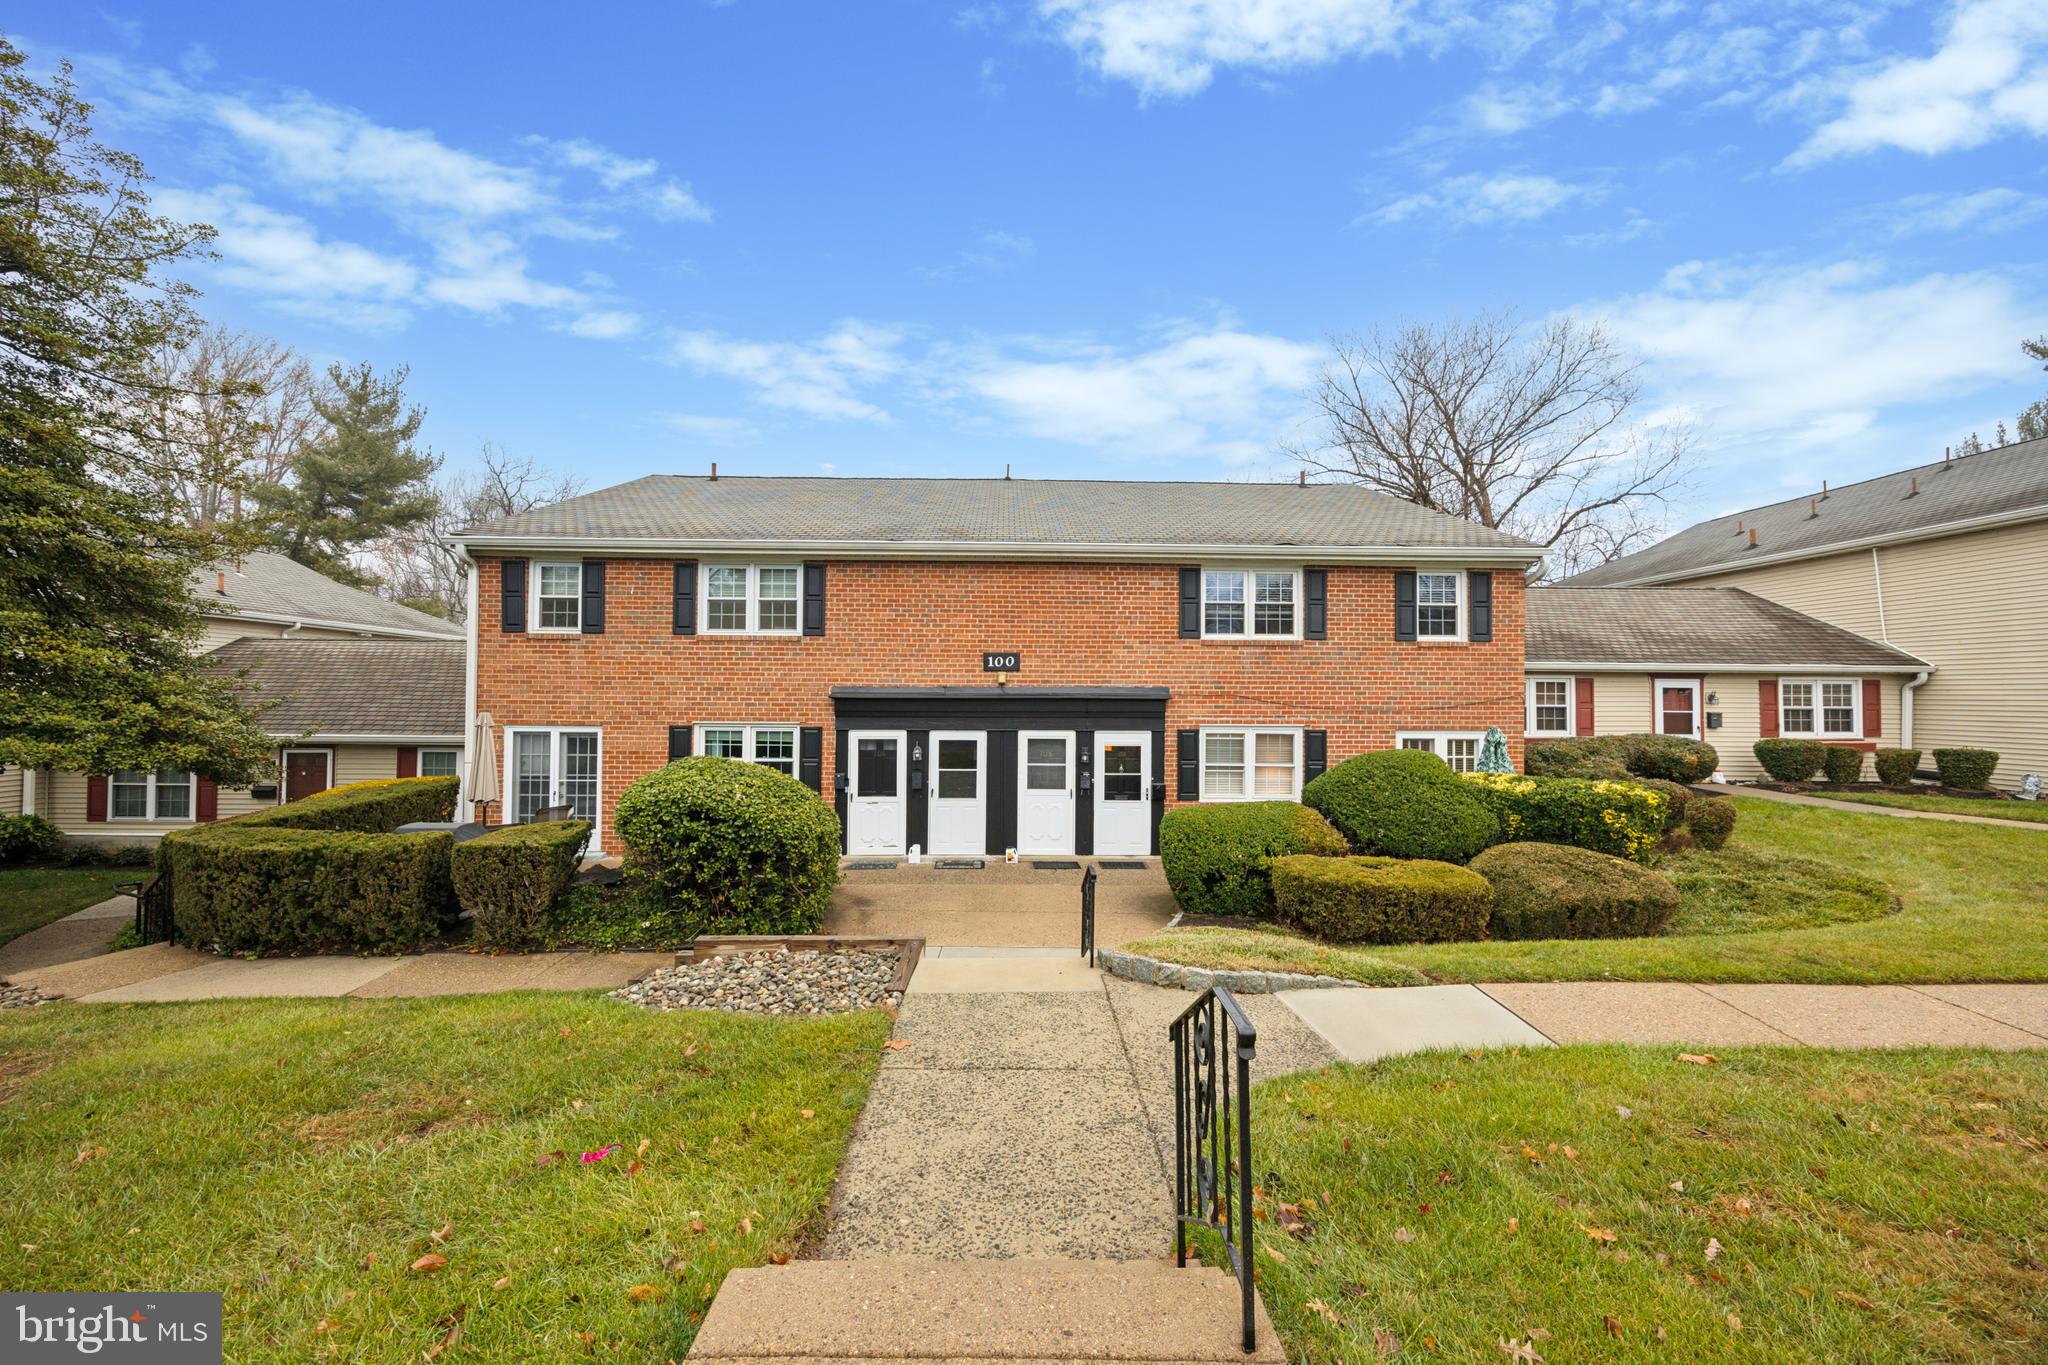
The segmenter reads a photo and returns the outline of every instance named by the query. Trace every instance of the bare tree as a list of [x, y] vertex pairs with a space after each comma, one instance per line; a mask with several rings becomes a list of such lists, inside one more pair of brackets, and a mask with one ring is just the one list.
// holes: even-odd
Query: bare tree
[[284, 481], [296, 451], [317, 434], [321, 421], [314, 404], [315, 380], [310, 365], [289, 348], [271, 339], [210, 326], [187, 338], [158, 348], [151, 360], [152, 381], [137, 419], [146, 444], [158, 455], [151, 468], [170, 504], [194, 527], [210, 527], [234, 519], [240, 493], [259, 493]]
[[447, 539], [450, 532], [465, 526], [538, 508], [581, 493], [582, 480], [545, 470], [529, 457], [513, 455], [486, 441], [476, 468], [449, 474], [435, 485], [440, 504], [433, 517], [386, 540], [375, 552], [375, 570], [381, 582], [376, 590], [384, 596], [457, 622], [466, 618], [464, 567]]
[[1396, 332], [1334, 341], [1334, 357], [1311, 395], [1323, 428], [1321, 442], [1289, 451], [1309, 470], [1355, 481], [1415, 504], [1524, 537], [1550, 548], [1544, 576], [1558, 576], [1609, 561], [1642, 545], [1661, 531], [1666, 501], [1684, 486], [1693, 434], [1685, 424], [1650, 425], [1631, 415], [1641, 394], [1636, 365], [1598, 325], [1565, 317], [1528, 329], [1505, 315], [1483, 315], [1468, 321], [1407, 325]]

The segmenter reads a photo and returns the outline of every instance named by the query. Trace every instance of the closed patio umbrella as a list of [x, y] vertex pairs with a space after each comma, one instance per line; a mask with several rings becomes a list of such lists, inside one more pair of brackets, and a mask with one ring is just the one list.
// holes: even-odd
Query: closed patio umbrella
[[470, 744], [470, 767], [468, 797], [473, 806], [487, 806], [500, 800], [499, 782], [493, 740], [493, 719], [491, 713], [485, 711], [478, 713]]

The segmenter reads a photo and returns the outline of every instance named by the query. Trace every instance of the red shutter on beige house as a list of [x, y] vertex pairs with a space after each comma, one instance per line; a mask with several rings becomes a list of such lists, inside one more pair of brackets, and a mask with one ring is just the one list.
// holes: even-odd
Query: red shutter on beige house
[[1763, 738], [1774, 738], [1779, 736], [1779, 722], [1778, 685], [1776, 680], [1760, 680], [1759, 685], [1759, 735]]
[[105, 822], [108, 817], [108, 803], [109, 779], [105, 776], [89, 776], [87, 780], [86, 793], [86, 818], [88, 822]]
[[418, 746], [399, 746], [396, 751], [396, 776], [400, 778], [410, 778], [418, 775]]
[[1863, 692], [1863, 732], [1865, 738], [1874, 739], [1882, 736], [1882, 685], [1879, 679], [1865, 679], [1862, 684]]
[[201, 775], [196, 781], [195, 820], [202, 823], [210, 823], [218, 820], [218, 783], [213, 779]]
[[1575, 707], [1576, 715], [1575, 734], [1581, 737], [1594, 735], [1595, 716], [1594, 709], [1594, 678], [1581, 676], [1575, 679]]

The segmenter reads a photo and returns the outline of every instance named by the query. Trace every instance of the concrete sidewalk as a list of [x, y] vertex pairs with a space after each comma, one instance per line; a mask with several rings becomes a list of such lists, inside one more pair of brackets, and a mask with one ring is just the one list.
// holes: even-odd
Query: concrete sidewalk
[[[1741, 796], [1786, 803], [1825, 807], [1833, 810], [1881, 815], [1902, 818], [1990, 825], [2007, 828], [2020, 828], [2048, 832], [2048, 822], [2025, 821], [1958, 812], [1926, 811], [1830, 799], [1824, 796], [1771, 791], [1766, 789], [1710, 784], [1692, 784], [1695, 791], [1720, 796]], [[1995, 809], [2000, 802], [1987, 800], [1984, 804]]]

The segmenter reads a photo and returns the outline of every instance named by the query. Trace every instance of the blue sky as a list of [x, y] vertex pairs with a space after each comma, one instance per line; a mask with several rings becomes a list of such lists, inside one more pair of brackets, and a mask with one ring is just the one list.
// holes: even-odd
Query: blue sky
[[2048, 390], [2016, 342], [2048, 329], [2048, 7], [2037, 0], [1486, 5], [1446, 0], [1051, 0], [627, 6], [300, 6], [266, 3], [171, 6], [28, 3], [9, 34], [40, 65], [70, 57], [106, 140], [144, 156], [166, 211], [219, 226], [219, 261], [194, 271], [209, 319], [276, 336], [315, 358], [409, 364], [431, 443], [461, 464], [487, 439], [600, 485], [654, 472], [989, 474], [1218, 478], [1286, 474], [1280, 443], [1304, 437], [1302, 397], [1333, 335], [1493, 309], [1602, 318], [1644, 360], [1645, 420], [1697, 423], [1703, 466], [1686, 512], [1711, 512], [1918, 462]]

